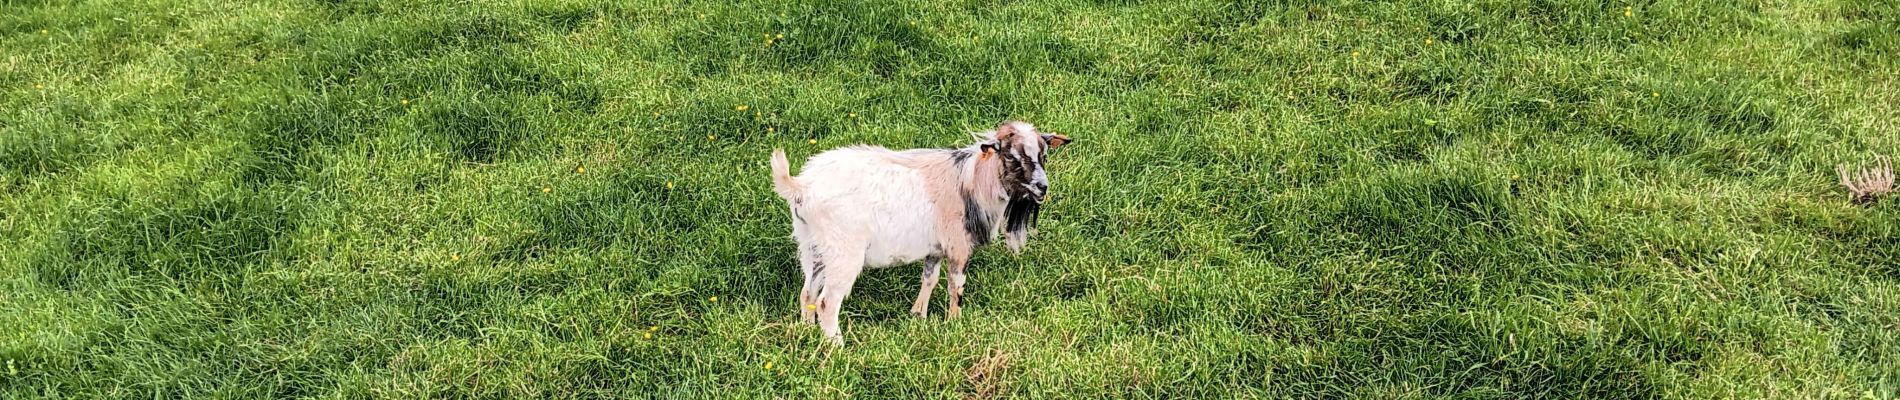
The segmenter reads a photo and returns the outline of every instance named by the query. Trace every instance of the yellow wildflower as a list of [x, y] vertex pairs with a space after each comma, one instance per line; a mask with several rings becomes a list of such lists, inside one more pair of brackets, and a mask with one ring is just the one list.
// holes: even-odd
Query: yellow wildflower
[[857, 118], [858, 114], [854, 112], [850, 113], [848, 115], [849, 118]]
[[644, 333], [643, 336], [644, 339], [651, 339], [652, 337], [652, 333], [648, 332], [650, 333]]
[[577, 167], [576, 172], [577, 173], [585, 173], [585, 171], [586, 171], [584, 166], [580, 167]]
[[407, 99], [403, 99], [399, 101], [401, 105], [407, 105], [409, 104], [409, 100]]
[[1652, 92], [1652, 97], [1658, 97], [1660, 96], [1659, 92]]
[[450, 258], [452, 262], [453, 261], [459, 261], [461, 257], [457, 254], [452, 254]]
[[749, 106], [745, 105], [739, 105], [735, 107], [735, 110], [740, 111], [745, 111], [749, 109]]
[[541, 190], [545, 193], [550, 193], [551, 191], [551, 187], [545, 187]]
[[43, 84], [35, 84], [34, 87], [38, 90], [43, 90], [44, 88]]
[[670, 190], [674, 188], [674, 186], [673, 182], [669, 181], [666, 183], [666, 187], [669, 191]]
[[774, 39], [781, 39], [785, 36], [781, 33], [775, 35]]
[[45, 34], [48, 34], [48, 30], [46, 29], [42, 29], [38, 32], [43, 35]]
[[714, 135], [710, 135], [710, 133], [707, 137], [707, 138], [709, 141], [714, 140], [716, 140], [716, 136]]
[[716, 296], [712, 296], [708, 298], [710, 302], [716, 302], [718, 301], [718, 297]]
[[768, 127], [767, 130], [769, 132], [775, 132], [775, 127]]
[[1624, 11], [1624, 15], [1627, 17], [1632, 17], [1633, 15], [1633, 7], [1627, 6], [1626, 6]]
[[772, 369], [774, 364], [769, 361], [764, 364], [763, 369], [767, 370], [771, 370]]
[[1425, 39], [1424, 43], [1425, 45], [1429, 45], [1433, 44], [1433, 40], [1428, 38], [1429, 39]]
[[815, 144], [817, 143], [815, 139], [808, 139], [808, 144]]

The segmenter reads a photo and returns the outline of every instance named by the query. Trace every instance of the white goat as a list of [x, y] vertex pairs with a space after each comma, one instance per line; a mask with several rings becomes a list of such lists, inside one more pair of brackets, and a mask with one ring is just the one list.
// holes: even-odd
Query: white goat
[[1046, 149], [1062, 146], [1071, 140], [1062, 135], [1040, 134], [1031, 124], [1011, 120], [982, 135], [979, 142], [963, 148], [895, 151], [876, 146], [855, 146], [831, 150], [809, 158], [800, 176], [791, 176], [789, 162], [781, 149], [773, 151], [771, 162], [774, 190], [787, 201], [793, 218], [792, 229], [805, 279], [799, 298], [801, 321], [818, 323], [828, 341], [842, 345], [838, 316], [843, 302], [864, 267], [879, 268], [924, 261], [921, 286], [911, 314], [924, 317], [942, 262], [949, 262], [949, 318], [958, 318], [967, 264], [975, 247], [989, 243], [1004, 227], [995, 223], [1006, 218], [1008, 247], [1019, 253], [1049, 185], [1043, 165]]

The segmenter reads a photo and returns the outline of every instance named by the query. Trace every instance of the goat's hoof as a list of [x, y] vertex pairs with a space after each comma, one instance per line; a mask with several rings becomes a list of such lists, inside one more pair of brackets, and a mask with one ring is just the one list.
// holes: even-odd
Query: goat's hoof
[[831, 336], [826, 338], [826, 343], [832, 346], [837, 347], [841, 347], [845, 344], [841, 335], [837, 336]]
[[927, 311], [914, 310], [909, 313], [914, 317], [919, 318], [923, 318], [927, 317]]

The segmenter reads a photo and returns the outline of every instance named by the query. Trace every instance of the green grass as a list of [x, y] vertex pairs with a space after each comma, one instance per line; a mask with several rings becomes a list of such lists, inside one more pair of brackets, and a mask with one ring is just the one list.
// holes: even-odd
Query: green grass
[[[1834, 165], [1900, 154], [1900, 4], [1886, 0], [1760, 1], [1203, 1], [709, 2], [563, 0], [387, 3], [372, 0], [0, 2], [0, 361], [0, 398], [359, 397], [1046, 397], [1893, 398], [1900, 395], [1900, 200], [1857, 208], [1834, 183]], [[1026, 253], [985, 248], [976, 255], [963, 319], [909, 318], [916, 267], [867, 272], [847, 306], [846, 348], [825, 351], [815, 327], [796, 324], [797, 269], [784, 204], [769, 191], [767, 152], [783, 146], [796, 158], [856, 142], [900, 148], [954, 146], [1004, 118], [1021, 118], [1080, 140], [1050, 157], [1055, 194]]]

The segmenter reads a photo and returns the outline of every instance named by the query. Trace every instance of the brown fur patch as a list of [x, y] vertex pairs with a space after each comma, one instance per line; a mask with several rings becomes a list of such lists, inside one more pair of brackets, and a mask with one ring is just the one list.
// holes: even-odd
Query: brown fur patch
[[978, 200], [983, 209], [1000, 214], [1003, 206], [1002, 198], [1004, 194], [1002, 184], [999, 180], [1002, 171], [1002, 164], [1000, 158], [991, 158], [971, 163], [961, 178], [962, 189], [970, 193], [971, 197]]
[[1007, 121], [998, 125], [995, 131], [993, 138], [1000, 143], [1007, 143], [1018, 133], [1017, 130], [1016, 124], [1021, 123], [1018, 121]]
[[967, 258], [974, 246], [963, 231], [964, 211], [962, 207], [959, 172], [949, 153], [926, 157], [916, 166], [925, 178], [926, 191], [933, 204], [939, 245], [946, 258], [957, 259]]
[[996, 179], [1001, 169], [1000, 159], [994, 158], [967, 160], [960, 166], [953, 158], [953, 152], [945, 152], [902, 158], [902, 163], [920, 172], [924, 177], [927, 195], [931, 198], [942, 253], [948, 262], [954, 265], [967, 262], [976, 245], [965, 230], [966, 211], [963, 197], [968, 194], [989, 217], [1000, 225], [1003, 207], [1001, 183]]

